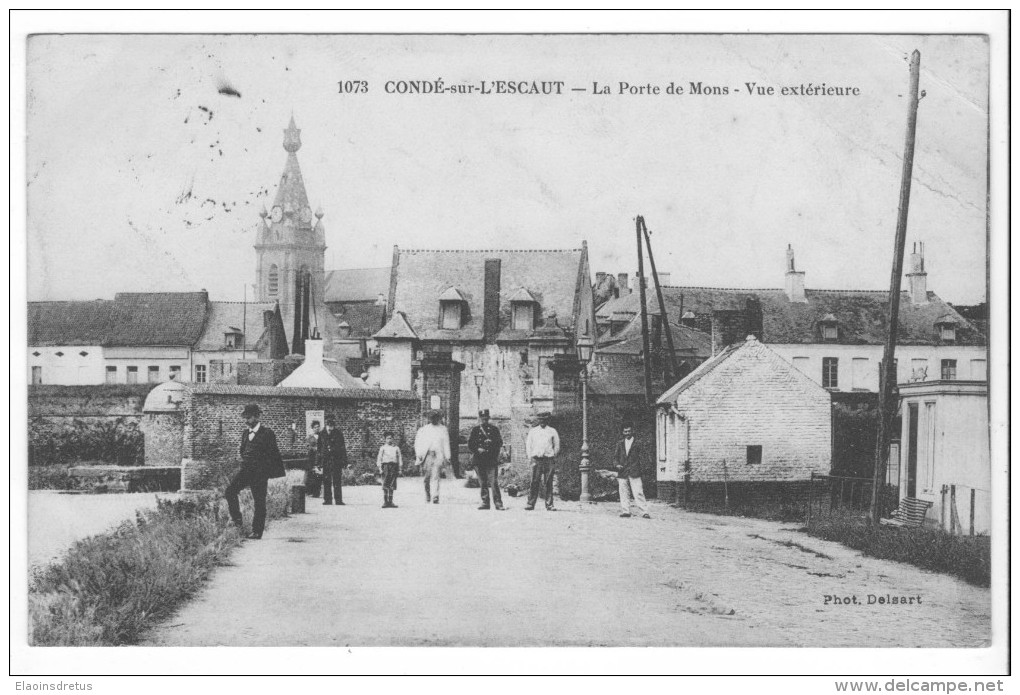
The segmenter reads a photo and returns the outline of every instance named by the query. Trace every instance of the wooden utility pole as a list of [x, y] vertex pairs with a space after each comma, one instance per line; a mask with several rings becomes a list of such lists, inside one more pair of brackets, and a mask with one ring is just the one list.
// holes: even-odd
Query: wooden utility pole
[[644, 380], [646, 405], [652, 405], [652, 392], [650, 362], [651, 358], [648, 328], [648, 323], [642, 243], [642, 230], [644, 223], [642, 216], [637, 216], [636, 221], [636, 235], [638, 259], [638, 278], [640, 309], [642, 332]]
[[662, 327], [665, 332], [667, 347], [669, 351], [669, 358], [667, 371], [668, 375], [667, 382], [667, 387], [672, 385], [679, 377], [679, 371], [672, 334], [662, 292], [657, 273], [650, 241], [650, 234], [642, 217], [641, 222], [648, 253], [649, 264], [656, 290], [658, 304], [661, 316]]
[[881, 515], [880, 502], [881, 498], [880, 489], [884, 485], [892, 419], [896, 409], [892, 396], [896, 378], [895, 361], [895, 350], [898, 331], [900, 292], [911, 186], [919, 96], [919, 77], [920, 53], [915, 49], [911, 56], [909, 71], [910, 91], [898, 215], [889, 293], [888, 333], [883, 355], [883, 366], [879, 397], [879, 419], [871, 503], [871, 519], [877, 524]]

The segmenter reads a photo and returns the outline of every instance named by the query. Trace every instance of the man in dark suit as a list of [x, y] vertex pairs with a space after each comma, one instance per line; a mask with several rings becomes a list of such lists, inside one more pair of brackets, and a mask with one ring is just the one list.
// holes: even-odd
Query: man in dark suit
[[490, 509], [490, 485], [492, 489], [492, 499], [496, 510], [500, 511], [504, 509], [498, 482], [499, 466], [499, 456], [503, 443], [500, 431], [497, 427], [489, 423], [489, 410], [481, 410], [478, 415], [480, 424], [475, 426], [470, 433], [468, 445], [473, 457], [473, 465], [480, 483], [482, 505], [477, 509], [484, 510]]
[[241, 461], [241, 468], [235, 475], [225, 490], [225, 497], [228, 503], [229, 513], [233, 523], [239, 527], [244, 525], [238, 497], [239, 492], [246, 487], [250, 489], [254, 502], [254, 509], [251, 534], [247, 535], [249, 539], [261, 539], [265, 525], [268, 479], [273, 478], [284, 477], [286, 473], [275, 435], [272, 430], [260, 423], [261, 410], [258, 405], [250, 404], [244, 407], [241, 415], [247, 425], [241, 435], [239, 452]]
[[644, 471], [649, 470], [648, 453], [643, 445], [635, 440], [632, 423], [625, 423], [623, 429], [623, 438], [618, 442], [614, 456], [614, 467], [618, 474], [618, 487], [622, 510], [621, 517], [631, 517], [631, 492], [637, 506], [642, 513], [642, 518], [651, 519], [648, 504], [644, 495], [641, 475]]
[[334, 504], [334, 495], [336, 505], [344, 505], [342, 497], [342, 473], [348, 462], [344, 438], [342, 433], [336, 425], [335, 416], [330, 415], [325, 417], [325, 429], [320, 433], [318, 443], [318, 462], [322, 469], [324, 506]]

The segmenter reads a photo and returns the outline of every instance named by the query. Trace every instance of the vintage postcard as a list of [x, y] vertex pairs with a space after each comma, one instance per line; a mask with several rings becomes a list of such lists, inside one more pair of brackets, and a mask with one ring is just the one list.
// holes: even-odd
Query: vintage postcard
[[[28, 489], [26, 630], [16, 635], [28, 674], [46, 674], [45, 657], [56, 646], [80, 674], [90, 646], [137, 646], [162, 664], [175, 647], [284, 647], [295, 665], [324, 648], [406, 647], [426, 672], [429, 650], [572, 647], [673, 648], [685, 663], [640, 668], [685, 671], [720, 648], [743, 648], [758, 671], [803, 672], [804, 649], [826, 647], [829, 672], [870, 672], [868, 664], [832, 662], [841, 649], [871, 649], [876, 671], [895, 673], [892, 654], [906, 654], [915, 671], [942, 671], [1003, 673], [1007, 600], [1005, 476], [1004, 417], [1004, 303], [998, 194], [993, 194], [1002, 135], [991, 115], [1006, 92], [992, 87], [998, 47], [985, 31], [961, 32], [757, 33], [310, 33], [164, 34], [36, 33], [26, 38], [26, 227], [27, 282], [25, 360], [13, 381], [27, 385], [27, 450], [11, 453]], [[290, 671], [245, 654], [251, 673]], [[308, 673], [387, 668], [312, 665]], [[202, 659], [195, 672], [231, 672]]]

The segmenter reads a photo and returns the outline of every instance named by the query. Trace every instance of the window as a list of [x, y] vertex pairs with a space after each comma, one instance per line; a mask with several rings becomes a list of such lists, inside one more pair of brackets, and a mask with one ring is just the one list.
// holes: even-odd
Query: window
[[195, 383], [206, 383], [207, 379], [207, 370], [206, 365], [194, 365], [195, 379]]
[[116, 366], [107, 366], [106, 369], [105, 383], [110, 384], [117, 383], [117, 371], [118, 371]]
[[160, 380], [160, 370], [159, 366], [149, 366], [148, 369], [148, 378], [147, 376], [148, 383], [158, 383]]
[[866, 378], [867, 374], [868, 362], [868, 358], [853, 358], [851, 363], [852, 369], [851, 378], [852, 376], [852, 390], [867, 390]]
[[270, 266], [268, 277], [268, 294], [271, 296], [277, 296], [279, 289], [279, 271], [277, 265], [274, 264]]
[[524, 302], [512, 302], [512, 328], [515, 330], [524, 330], [529, 331], [534, 329], [534, 308], [533, 304]]
[[455, 330], [461, 328], [461, 303], [456, 301], [445, 301], [441, 303], [441, 328]]
[[838, 358], [832, 357], [824, 357], [822, 361], [822, 387], [832, 389], [838, 389]]
[[987, 378], [986, 360], [982, 359], [973, 359], [971, 362], [971, 379], [976, 380], [986, 380]]
[[171, 365], [169, 368], [169, 379], [180, 381], [181, 367], [178, 365]]
[[759, 465], [762, 461], [762, 445], [749, 445], [746, 447], [747, 465]]
[[923, 381], [927, 379], [927, 372], [928, 366], [927, 359], [923, 358], [915, 358], [911, 360], [911, 370], [910, 381]]
[[950, 324], [942, 324], [940, 327], [940, 336], [942, 340], [947, 341], [955, 341], [955, 337], [956, 330], [954, 325]]
[[823, 339], [828, 340], [836, 340], [838, 337], [838, 330], [836, 324], [825, 324], [822, 328], [822, 335]]
[[957, 377], [957, 361], [954, 359], [943, 359], [941, 362], [941, 374], [940, 376], [941, 380], [955, 380]]
[[31, 366], [31, 384], [42, 384], [42, 366]]
[[657, 452], [659, 461], [665, 461], [667, 457], [667, 444], [668, 440], [667, 427], [667, 413], [660, 409], [658, 413], [657, 422]]
[[552, 387], [554, 384], [554, 379], [555, 375], [554, 371], [550, 368], [550, 364], [554, 357], [550, 356], [540, 356], [538, 362], [538, 377], [539, 385]]
[[131, 384], [136, 384], [138, 380], [138, 366], [128, 366], [126, 369], [126, 383]]

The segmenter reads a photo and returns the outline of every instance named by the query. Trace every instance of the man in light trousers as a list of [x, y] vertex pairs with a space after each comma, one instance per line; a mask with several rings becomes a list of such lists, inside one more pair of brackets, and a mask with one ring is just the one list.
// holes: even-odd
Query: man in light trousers
[[429, 423], [421, 427], [416, 434], [414, 446], [417, 463], [421, 466], [423, 472], [426, 503], [439, 504], [439, 492], [441, 471], [444, 465], [451, 460], [451, 450], [448, 430], [441, 424], [442, 414], [434, 410], [429, 413]]
[[618, 487], [622, 511], [620, 517], [631, 517], [631, 496], [633, 492], [634, 501], [641, 512], [643, 518], [650, 519], [649, 507], [643, 492], [642, 474], [648, 467], [648, 454], [645, 449], [644, 445], [635, 440], [633, 427], [632, 423], [625, 423], [623, 429], [623, 438], [618, 442], [614, 456], [614, 467], [618, 474]]
[[560, 451], [560, 442], [557, 431], [548, 425], [550, 415], [547, 411], [539, 414], [539, 424], [530, 430], [526, 442], [526, 452], [531, 461], [532, 469], [532, 477], [528, 500], [525, 510], [533, 510], [540, 493], [544, 497], [547, 511], [555, 511], [553, 503], [553, 485], [556, 457]]

